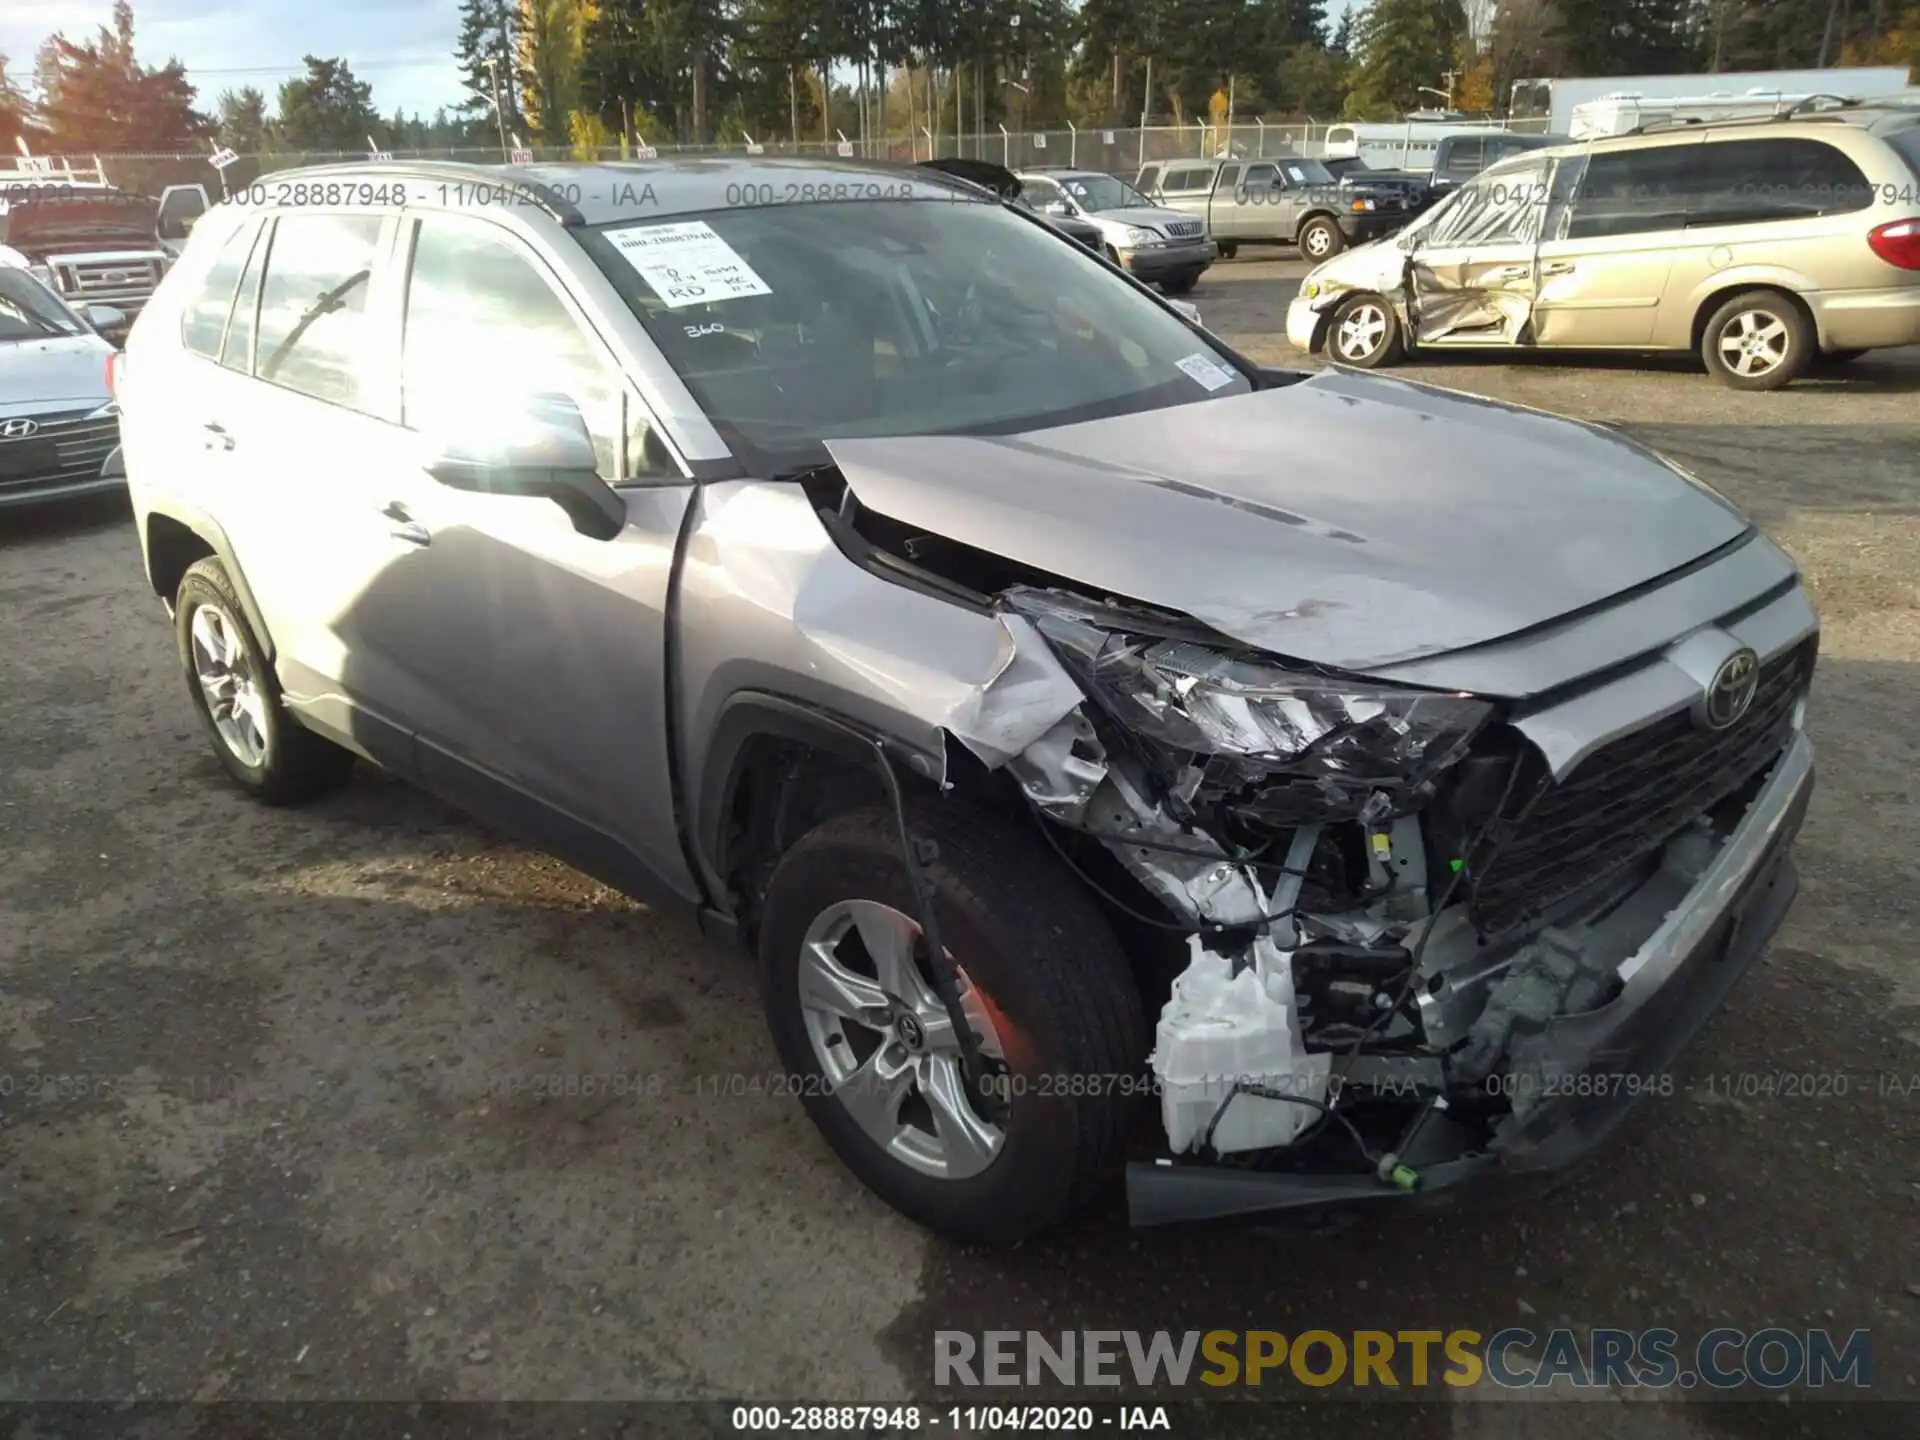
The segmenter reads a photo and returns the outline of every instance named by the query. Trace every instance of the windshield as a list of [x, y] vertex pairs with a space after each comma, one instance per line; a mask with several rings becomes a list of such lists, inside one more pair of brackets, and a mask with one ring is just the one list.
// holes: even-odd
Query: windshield
[[66, 305], [26, 271], [17, 267], [0, 267], [0, 344], [86, 333], [86, 327]]
[[776, 471], [825, 459], [821, 440], [840, 437], [1015, 432], [1248, 391], [1247, 376], [1182, 320], [1108, 271], [1085, 249], [993, 202], [940, 200], [776, 205], [705, 212], [670, 222], [600, 226], [576, 232], [718, 429], [753, 462]]
[[1061, 177], [1058, 183], [1085, 211], [1097, 213], [1135, 207], [1147, 207], [1153, 204], [1132, 186], [1114, 177], [1099, 175]]

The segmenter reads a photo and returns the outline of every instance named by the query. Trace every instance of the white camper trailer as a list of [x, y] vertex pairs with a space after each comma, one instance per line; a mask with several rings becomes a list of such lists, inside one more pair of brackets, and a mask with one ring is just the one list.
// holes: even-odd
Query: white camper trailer
[[1631, 96], [1643, 101], [1697, 97], [1723, 91], [1735, 97], [1763, 93], [1786, 95], [1834, 94], [1871, 101], [1897, 96], [1910, 87], [1906, 66], [1887, 66], [1741, 72], [1715, 74], [1540, 78], [1516, 80], [1511, 91], [1509, 122], [1515, 129], [1532, 128], [1555, 134], [1573, 134], [1574, 107], [1611, 96]]

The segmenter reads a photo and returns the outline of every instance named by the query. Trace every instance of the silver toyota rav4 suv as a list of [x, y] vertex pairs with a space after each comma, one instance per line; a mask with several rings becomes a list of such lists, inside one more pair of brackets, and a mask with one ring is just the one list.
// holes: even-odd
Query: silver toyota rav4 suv
[[1789, 852], [1813, 782], [1803, 718], [1818, 629], [1793, 563], [1718, 495], [1657, 455], [1606, 430], [1389, 377], [1261, 369], [1121, 271], [980, 189], [923, 170], [752, 160], [491, 170], [392, 163], [300, 172], [210, 213], [135, 328], [117, 380], [131, 488], [150, 582], [171, 613], [188, 693], [233, 781], [272, 804], [315, 798], [370, 760], [640, 896], [683, 902], [757, 954], [775, 1049], [824, 1138], [861, 1180], [909, 1215], [951, 1234], [1011, 1242], [1125, 1178], [1136, 1224], [1428, 1192], [1559, 1170], [1593, 1150], [1637, 1100], [1673, 1092], [1672, 1059], [1777, 931], [1797, 884]]

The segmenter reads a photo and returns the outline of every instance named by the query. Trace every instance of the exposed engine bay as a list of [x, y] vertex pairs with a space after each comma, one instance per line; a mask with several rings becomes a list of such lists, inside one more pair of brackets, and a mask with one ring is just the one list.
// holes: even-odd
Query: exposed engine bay
[[[1419, 1190], [1428, 1160], [1496, 1153], [1561, 1079], [1551, 1029], [1614, 1000], [1634, 956], [1707, 872], [1787, 742], [1812, 661], [1811, 645], [1761, 690], [1745, 728], [1712, 741], [1671, 738], [1651, 768], [1622, 753], [1612, 829], [1579, 831], [1565, 817], [1579, 789], [1559, 785], [1494, 699], [1380, 683], [1251, 650], [1185, 617], [1106, 598], [862, 510], [847, 490], [823, 479], [822, 512], [841, 543], [914, 580], [963, 591], [998, 617], [1008, 637], [1005, 663], [956, 737], [988, 767], [1013, 777], [1051, 847], [1113, 911], [1182, 944], [1148, 1059], [1173, 1164], [1205, 1159], [1254, 1169], [1368, 1178], [1386, 1189]], [[1034, 685], [1036, 666], [1058, 670], [1054, 686]]]

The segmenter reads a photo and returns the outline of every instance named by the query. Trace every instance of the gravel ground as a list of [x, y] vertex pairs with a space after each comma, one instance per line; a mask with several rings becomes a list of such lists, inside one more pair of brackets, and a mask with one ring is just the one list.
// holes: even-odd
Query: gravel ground
[[[1823, 777], [1801, 844], [1804, 890], [1780, 942], [1686, 1059], [1677, 1094], [1645, 1108], [1608, 1162], [1553, 1197], [1502, 1210], [1132, 1234], [1115, 1205], [1013, 1255], [972, 1253], [927, 1238], [869, 1197], [834, 1163], [793, 1102], [728, 1079], [775, 1070], [748, 963], [702, 939], [685, 916], [653, 913], [365, 768], [347, 791], [301, 813], [258, 809], [228, 789], [191, 720], [162, 610], [147, 592], [124, 504], [0, 518], [0, 601], [15, 621], [0, 660], [0, 1364], [0, 1399], [929, 1398], [934, 1329], [1497, 1328], [1509, 1324], [1870, 1328], [1876, 1394], [1909, 1403], [1851, 1406], [1845, 1433], [1910, 1433], [1920, 1377], [1920, 975], [1914, 963], [1920, 683], [1920, 352], [1910, 349], [1779, 395], [1734, 395], [1682, 363], [1418, 365], [1404, 374], [1630, 428], [1753, 510], [1805, 567], [1826, 624], [1812, 719]], [[1493, 1406], [1460, 1391], [1445, 1406], [1312, 1409], [1348, 1434], [1745, 1436], [1842, 1433], [1797, 1404]], [[1210, 325], [1262, 360], [1298, 360], [1276, 336], [1302, 265], [1246, 257], [1213, 270], [1193, 297]], [[537, 1099], [512, 1086], [555, 1072], [649, 1077], [638, 1096]], [[1724, 1076], [1819, 1076], [1820, 1095], [1729, 1094]]]

